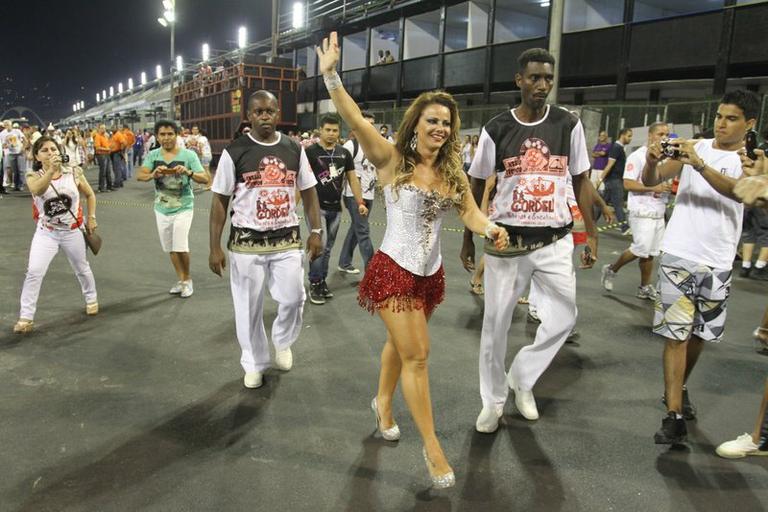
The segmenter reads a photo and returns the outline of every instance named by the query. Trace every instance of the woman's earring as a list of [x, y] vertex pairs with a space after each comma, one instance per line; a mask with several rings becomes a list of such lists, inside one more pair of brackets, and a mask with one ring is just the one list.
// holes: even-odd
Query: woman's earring
[[417, 143], [417, 135], [415, 131], [414, 134], [409, 144], [411, 150], [415, 152], [416, 151]]

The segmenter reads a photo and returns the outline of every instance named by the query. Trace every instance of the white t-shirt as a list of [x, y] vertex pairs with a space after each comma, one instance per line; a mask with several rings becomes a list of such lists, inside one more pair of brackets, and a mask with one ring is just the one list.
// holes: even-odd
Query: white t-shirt
[[477, 149], [469, 171], [469, 176], [486, 179], [495, 173], [497, 177], [496, 194], [489, 209], [490, 220], [512, 226], [561, 228], [573, 221], [567, 199], [567, 175], [577, 175], [589, 170], [590, 164], [582, 123], [565, 109], [547, 106], [543, 119], [533, 123], [526, 123], [519, 120], [513, 110], [504, 112], [487, 123], [481, 132]]
[[[669, 197], [669, 193], [641, 192], [635, 192], [629, 191], [627, 204], [630, 215], [634, 215], [639, 217], [658, 218], [663, 218]], [[646, 162], [647, 146], [642, 146], [629, 155], [627, 158], [623, 179], [636, 181], [642, 184], [642, 172]]]
[[[299, 169], [295, 170], [286, 166], [284, 157], [285, 146], [280, 133], [276, 142], [269, 144], [261, 143], [249, 134], [239, 144], [250, 142], [255, 144], [255, 150], [250, 150], [248, 157], [242, 160], [241, 165], [248, 167], [249, 175], [261, 174], [262, 179], [245, 182], [238, 182], [236, 176], [236, 165], [230, 154], [230, 148], [223, 150], [212, 186], [212, 191], [221, 195], [234, 196], [231, 205], [231, 224], [235, 226], [262, 232], [275, 230], [298, 225], [299, 221], [296, 211], [296, 190], [305, 190], [315, 186], [317, 182], [303, 148], [299, 158]], [[277, 211], [284, 212], [279, 215], [259, 215], [259, 212]]]
[[10, 154], [20, 154], [23, 149], [23, 142], [25, 138], [21, 130], [14, 128], [9, 131], [7, 130], [3, 131], [0, 135], [2, 138], [2, 144], [8, 152]]
[[[718, 193], [706, 180], [689, 165], [685, 165], [682, 171], [675, 205], [672, 216], [667, 226], [661, 249], [666, 253], [718, 269], [731, 269], [733, 264], [742, 226], [743, 205]], [[708, 166], [731, 178], [739, 178], [742, 173], [742, 167], [737, 151], [724, 151], [713, 148], [713, 138], [697, 142], [695, 150]]]
[[[353, 140], [348, 140], [343, 146], [353, 157], [355, 168], [355, 172], [360, 182], [363, 200], [374, 200], [375, 196], [375, 187], [377, 178], [376, 169], [365, 156], [361, 147], [358, 145], [357, 153], [354, 152], [354, 144]], [[346, 197], [352, 197], [353, 195], [349, 182], [345, 179], [345, 185], [343, 195]]]
[[472, 158], [471, 150], [472, 148], [472, 144], [470, 143], [465, 143], [462, 148], [461, 153], [462, 151], [462, 159], [464, 164], [471, 164]]

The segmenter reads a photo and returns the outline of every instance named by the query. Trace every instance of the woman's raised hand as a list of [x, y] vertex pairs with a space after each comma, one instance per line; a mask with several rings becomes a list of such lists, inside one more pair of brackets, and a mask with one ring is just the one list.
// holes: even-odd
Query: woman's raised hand
[[316, 47], [316, 50], [319, 61], [319, 69], [322, 74], [331, 74], [336, 70], [336, 66], [340, 57], [340, 51], [338, 43], [338, 36], [336, 32], [332, 32], [329, 37], [324, 38], [320, 47]]

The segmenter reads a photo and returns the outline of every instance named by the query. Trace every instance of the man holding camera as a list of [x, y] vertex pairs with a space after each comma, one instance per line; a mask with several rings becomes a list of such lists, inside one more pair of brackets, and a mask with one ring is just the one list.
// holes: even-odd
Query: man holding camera
[[696, 409], [690, 401], [685, 385], [700, 355], [705, 341], [718, 342], [723, 338], [727, 300], [729, 296], [732, 267], [741, 230], [743, 206], [734, 193], [734, 188], [743, 170], [737, 151], [743, 147], [745, 134], [754, 127], [760, 108], [760, 98], [748, 91], [737, 90], [725, 94], [718, 107], [714, 122], [715, 138], [695, 141], [679, 139], [650, 144], [646, 164], [643, 170], [643, 184], [652, 187], [679, 175], [680, 181], [675, 207], [662, 242], [662, 255], [659, 266], [659, 296], [656, 301], [653, 332], [666, 338], [663, 358], [665, 389], [664, 401], [668, 410], [654, 439], [657, 444], [677, 444], [685, 441], [687, 434], [686, 419], [696, 419]]
[[137, 173], [137, 180], [142, 181], [155, 180], [155, 198], [154, 205], [158, 231], [163, 251], [170, 253], [170, 258], [178, 277], [178, 282], [170, 289], [169, 294], [179, 294], [183, 299], [193, 295], [193, 285], [190, 275], [190, 261], [188, 235], [192, 223], [194, 199], [192, 188], [192, 181], [206, 185], [208, 181], [207, 175], [195, 153], [184, 148], [178, 148], [176, 144], [177, 134], [177, 125], [172, 121], [162, 120], [155, 123], [155, 132], [161, 147], [148, 153]]

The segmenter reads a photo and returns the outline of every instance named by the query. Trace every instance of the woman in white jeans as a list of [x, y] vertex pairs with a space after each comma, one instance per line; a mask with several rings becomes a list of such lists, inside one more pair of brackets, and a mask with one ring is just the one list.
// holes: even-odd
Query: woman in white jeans
[[79, 228], [83, 223], [83, 215], [80, 200], [81, 193], [86, 197], [88, 214], [87, 229], [92, 232], [97, 226], [95, 214], [96, 200], [92, 189], [85, 178], [82, 169], [62, 164], [61, 150], [52, 137], [44, 136], [36, 141], [32, 149], [34, 160], [33, 171], [27, 175], [28, 187], [33, 196], [33, 210], [37, 225], [30, 249], [29, 261], [21, 296], [20, 318], [14, 327], [14, 333], [31, 333], [41, 284], [50, 263], [61, 248], [64, 252], [80, 284], [86, 304], [86, 315], [94, 315], [98, 313], [97, 295], [94, 277], [86, 257], [86, 244]]

